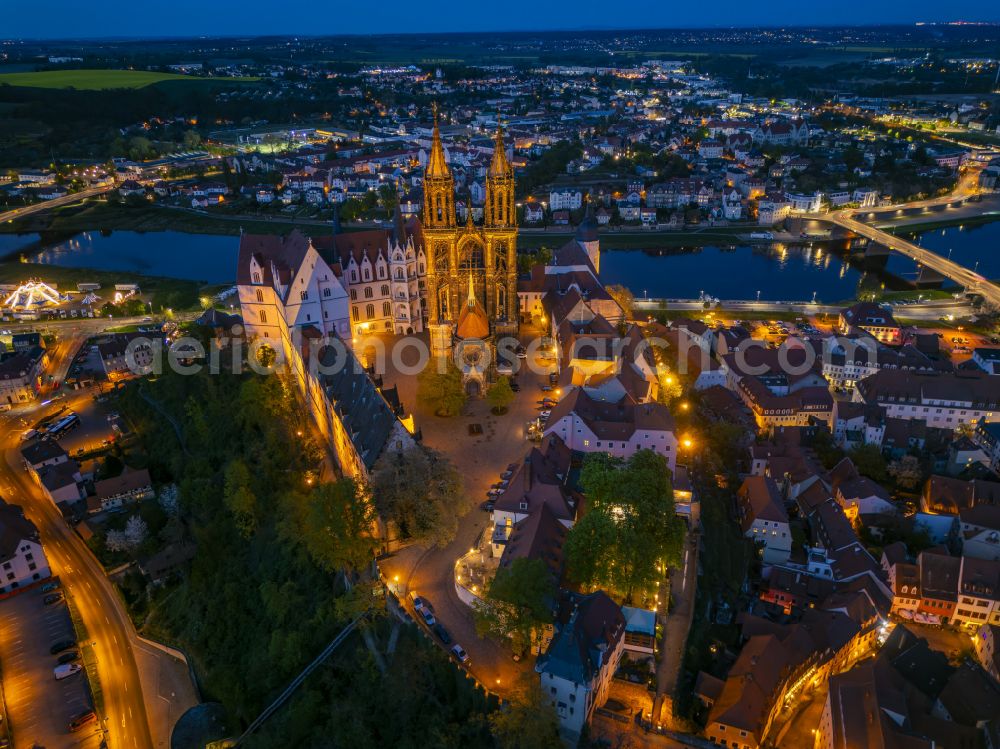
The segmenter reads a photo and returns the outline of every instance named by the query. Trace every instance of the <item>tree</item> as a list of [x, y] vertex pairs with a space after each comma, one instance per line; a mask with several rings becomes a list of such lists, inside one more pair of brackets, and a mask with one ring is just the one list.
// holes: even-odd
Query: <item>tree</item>
[[265, 343], [257, 348], [256, 355], [257, 361], [263, 369], [269, 368], [274, 365], [277, 355], [274, 349]]
[[144, 543], [148, 535], [148, 528], [145, 521], [136, 513], [128, 519], [123, 530], [109, 530], [105, 537], [105, 545], [110, 552], [132, 552]]
[[139, 161], [151, 158], [156, 155], [156, 151], [149, 139], [141, 136], [135, 136], [128, 141], [128, 155], [132, 160]]
[[467, 399], [461, 373], [450, 357], [444, 357], [444, 371], [439, 371], [438, 361], [431, 361], [417, 376], [417, 398], [420, 403], [433, 408], [438, 416], [449, 417], [457, 415], [462, 411]]
[[126, 524], [124, 532], [125, 541], [129, 549], [135, 549], [142, 545], [148, 536], [148, 528], [144, 520], [137, 514], [129, 518]]
[[867, 301], [871, 302], [879, 300], [884, 295], [884, 284], [879, 280], [877, 276], [865, 273], [859, 281], [856, 290], [856, 298], [860, 301]]
[[448, 459], [439, 453], [418, 446], [401, 453], [387, 452], [376, 465], [371, 478], [370, 491], [379, 517], [395, 525], [401, 537], [416, 543], [433, 543], [442, 548], [452, 540], [457, 529], [457, 518], [465, 511], [461, 477]]
[[161, 488], [157, 496], [158, 501], [160, 506], [168, 516], [174, 516], [178, 514], [180, 507], [178, 488], [176, 484], [170, 484]]
[[123, 461], [117, 456], [113, 454], [108, 454], [101, 463], [98, 470], [97, 479], [99, 480], [116, 477], [122, 474], [125, 467]]
[[350, 478], [342, 478], [334, 482], [318, 485], [306, 496], [300, 524], [300, 529], [305, 547], [316, 564], [328, 572], [361, 570], [372, 559], [376, 544], [373, 532], [375, 520], [374, 507], [356, 482]]
[[634, 318], [635, 302], [635, 298], [633, 294], [629, 289], [622, 285], [614, 284], [608, 284], [605, 288], [608, 293], [617, 304], [621, 307], [625, 314], [625, 318], [630, 320]]
[[199, 147], [201, 143], [201, 136], [196, 130], [187, 130], [183, 136], [182, 142], [185, 149], [189, 150], [193, 150]]
[[[656, 372], [659, 389], [659, 401], [669, 406], [672, 401], [680, 397], [685, 392], [681, 377], [675, 370], [676, 366], [679, 362], [671, 363], [671, 350], [665, 346], [653, 344], [651, 348], [656, 366]], [[696, 349], [694, 353], [701, 355], [701, 349]], [[680, 353], [678, 350], [678, 359]]]
[[881, 484], [886, 482], [888, 478], [885, 459], [877, 446], [873, 445], [862, 445], [851, 450], [849, 456], [859, 473]]
[[542, 693], [538, 680], [527, 676], [517, 694], [502, 708], [492, 713], [489, 718], [490, 727], [498, 749], [561, 749], [564, 745], [559, 735], [558, 722], [555, 712]]
[[508, 407], [514, 399], [515, 395], [510, 385], [510, 379], [506, 376], [500, 376], [489, 388], [486, 395], [492, 407], [493, 413], [498, 414], [502, 414], [506, 412]]
[[255, 532], [258, 522], [258, 514], [257, 499], [250, 486], [251, 482], [251, 474], [245, 463], [240, 460], [235, 460], [227, 466], [225, 474], [223, 497], [226, 506], [232, 514], [236, 526], [243, 537], [248, 538]]
[[630, 601], [638, 594], [644, 598], [664, 575], [664, 566], [679, 564], [684, 533], [682, 521], [675, 515], [672, 490], [666, 458], [646, 448], [637, 452], [626, 460], [601, 453], [589, 454], [584, 462], [580, 482], [590, 506], [588, 513], [569, 531], [565, 547], [568, 576], [583, 587], [603, 587]]
[[887, 470], [888, 474], [893, 478], [898, 486], [905, 489], [912, 489], [918, 485], [922, 477], [922, 471], [919, 461], [915, 456], [909, 455], [905, 455], [900, 459], [889, 464]]
[[540, 629], [552, 622], [557, 586], [553, 575], [542, 558], [516, 558], [510, 566], [499, 568], [489, 586], [484, 599], [475, 609], [475, 622], [477, 633], [481, 636], [488, 634], [501, 639], [509, 639], [515, 653], [523, 655], [530, 647]]

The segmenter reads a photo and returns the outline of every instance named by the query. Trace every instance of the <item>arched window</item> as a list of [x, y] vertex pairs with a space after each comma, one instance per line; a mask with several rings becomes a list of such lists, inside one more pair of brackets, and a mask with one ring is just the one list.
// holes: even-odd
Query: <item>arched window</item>
[[395, 280], [401, 281], [404, 280], [404, 276], [403, 272], [401, 268], [396, 268], [395, 271]]
[[425, 273], [425, 267], [423, 262], [420, 262], [418, 266], [419, 271], [420, 275]]
[[382, 284], [380, 292], [381, 296], [389, 296], [390, 294], [390, 290], [389, 285], [385, 284]]
[[371, 287], [365, 287], [364, 290], [364, 298], [369, 299], [373, 298], [373, 291]]
[[359, 319], [359, 310], [357, 306], [353, 306], [352, 309], [352, 316], [354, 321], [358, 321]]
[[377, 276], [380, 280], [386, 278], [386, 270], [385, 266], [380, 264], [377, 268]]
[[267, 323], [266, 313], [264, 310], [260, 310], [259, 313], [259, 317], [260, 321], [263, 325]]
[[387, 301], [383, 303], [383, 316], [391, 316], [391, 303]]
[[260, 272], [254, 272], [252, 275], [252, 279], [253, 283], [257, 284], [261, 283], [261, 277], [259, 273]]
[[350, 291], [350, 297], [352, 301], [356, 301], [357, 299], [357, 289], [355, 288], [351, 288]]
[[364, 281], [371, 281], [371, 271], [370, 267], [365, 267], [362, 272]]
[[373, 304], [367, 304], [366, 307], [366, 319], [371, 319], [375, 317], [375, 308]]
[[351, 272], [350, 278], [352, 283], [356, 283], [358, 281], [358, 277], [356, 269], [352, 269]]
[[469, 270], [478, 270], [484, 268], [484, 254], [482, 245], [477, 242], [469, 242], [464, 248], [461, 254], [459, 265], [460, 270], [468, 271]]
[[264, 299], [263, 297], [263, 293], [261, 289], [257, 289], [256, 292], [256, 296], [257, 300], [259, 303], [263, 303]]

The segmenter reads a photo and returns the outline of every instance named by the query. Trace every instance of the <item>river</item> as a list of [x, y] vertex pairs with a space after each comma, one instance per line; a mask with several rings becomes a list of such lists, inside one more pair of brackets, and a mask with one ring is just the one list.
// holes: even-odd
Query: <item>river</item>
[[[214, 284], [226, 283], [234, 280], [239, 239], [235, 236], [184, 233], [172, 231], [150, 232], [116, 231], [112, 232], [84, 232], [74, 236], [21, 254], [30, 262], [70, 267], [125, 271], [145, 275], [198, 280]], [[17, 245], [12, 241], [8, 249], [0, 243], [0, 255], [18, 254], [17, 250], [29, 242]], [[18, 235], [0, 235], [0, 241], [5, 238]]]
[[[703, 293], [723, 299], [810, 300], [831, 303], [852, 298], [866, 271], [823, 245], [774, 248], [739, 246], [732, 248], [709, 246], [657, 251], [615, 250], [613, 235], [604, 239], [606, 249], [601, 256], [601, 280], [627, 286], [638, 296], [662, 298], [694, 298]], [[87, 232], [39, 248], [39, 235], [0, 235], [0, 257], [23, 254], [28, 261], [73, 267], [128, 271], [141, 274], [194, 279], [214, 284], [234, 281], [239, 238], [232, 236], [181, 233], [170, 231], [145, 233], [119, 231], [111, 232]], [[926, 232], [918, 236], [923, 246], [971, 267], [979, 260], [979, 272], [990, 278], [1000, 278], [1000, 222], [973, 227], [954, 227]], [[894, 253], [885, 265], [885, 273], [869, 272], [889, 287], [902, 288], [916, 277], [916, 266], [909, 259]]]

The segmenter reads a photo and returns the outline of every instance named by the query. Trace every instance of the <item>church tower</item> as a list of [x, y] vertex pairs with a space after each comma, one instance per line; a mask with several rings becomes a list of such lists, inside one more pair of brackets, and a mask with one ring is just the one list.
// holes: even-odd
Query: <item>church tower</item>
[[487, 246], [489, 289], [493, 292], [489, 299], [493, 311], [494, 331], [496, 335], [516, 335], [519, 312], [517, 289], [517, 269], [516, 246], [517, 235], [514, 176], [512, 166], [507, 157], [503, 130], [498, 118], [494, 149], [486, 180], [484, 215], [484, 235], [487, 241]]
[[457, 309], [457, 299], [449, 286], [455, 264], [454, 252], [455, 248], [456, 222], [454, 199], [454, 180], [447, 162], [440, 136], [437, 106], [435, 102], [431, 150], [425, 171], [423, 184], [424, 206], [422, 219], [425, 249], [428, 255], [427, 289], [428, 319], [432, 353], [439, 355], [446, 353], [451, 348], [451, 311]]
[[458, 320], [472, 299], [488, 323], [488, 337], [517, 334], [518, 314], [516, 247], [517, 232], [513, 169], [507, 157], [502, 128], [498, 127], [494, 149], [486, 181], [484, 217], [481, 227], [474, 224], [470, 200], [465, 227], [456, 222], [454, 180], [445, 156], [435, 107], [431, 149], [424, 177], [423, 235], [428, 256], [427, 292], [428, 316], [432, 353], [440, 355], [450, 352]]

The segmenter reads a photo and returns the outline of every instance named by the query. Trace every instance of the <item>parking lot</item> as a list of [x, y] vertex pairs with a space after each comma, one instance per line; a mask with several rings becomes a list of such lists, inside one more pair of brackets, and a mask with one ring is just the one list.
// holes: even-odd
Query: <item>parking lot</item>
[[91, 697], [85, 673], [81, 672], [57, 681], [53, 673], [58, 657], [49, 652], [54, 643], [75, 639], [69, 613], [65, 601], [46, 606], [42, 601], [47, 594], [36, 588], [0, 602], [0, 663], [9, 729], [12, 733], [15, 749], [66, 749], [82, 747], [97, 749], [101, 740], [99, 724], [95, 722], [74, 733], [69, 732], [69, 724], [74, 718], [91, 709]]

